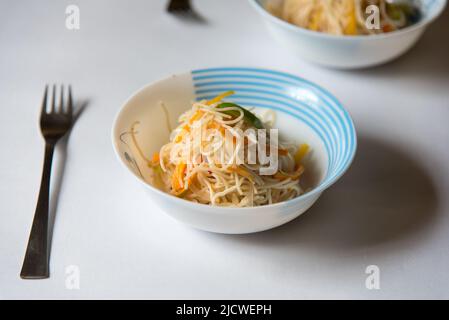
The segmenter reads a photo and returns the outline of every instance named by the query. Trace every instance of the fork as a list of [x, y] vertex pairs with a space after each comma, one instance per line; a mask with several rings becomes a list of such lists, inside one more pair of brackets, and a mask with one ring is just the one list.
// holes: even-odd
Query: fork
[[68, 100], [66, 105], [64, 102], [64, 86], [61, 86], [60, 93], [59, 105], [56, 107], [56, 86], [53, 84], [51, 99], [50, 110], [48, 110], [47, 102], [48, 98], [48, 85], [45, 89], [40, 118], [40, 128], [45, 141], [45, 151], [43, 171], [39, 195], [32, 226], [27, 248], [20, 276], [23, 279], [43, 279], [49, 277], [49, 251], [48, 240], [49, 200], [50, 176], [54, 149], [56, 144], [71, 128], [73, 121], [73, 106], [71, 89], [68, 85]]
[[167, 10], [168, 12], [176, 14], [180, 13], [180, 14], [192, 12], [192, 9], [190, 5], [190, 0], [170, 0]]

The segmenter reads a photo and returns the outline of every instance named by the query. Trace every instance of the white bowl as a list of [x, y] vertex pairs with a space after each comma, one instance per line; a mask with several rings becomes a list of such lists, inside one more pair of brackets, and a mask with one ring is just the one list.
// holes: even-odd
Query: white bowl
[[313, 31], [293, 25], [269, 13], [265, 8], [266, 0], [249, 0], [253, 6], [262, 18], [273, 37], [288, 49], [305, 59], [325, 66], [348, 69], [375, 66], [389, 61], [403, 54], [415, 44], [430, 23], [440, 15], [446, 4], [446, 0], [420, 0], [422, 17], [418, 23], [394, 32], [376, 35], [339, 36]]
[[[351, 164], [356, 148], [356, 136], [354, 126], [349, 115], [335, 98], [325, 90], [299, 77], [275, 71], [251, 68], [218, 68], [193, 71], [173, 76], [146, 86], [131, 96], [118, 113], [113, 127], [112, 136], [113, 145], [119, 160], [125, 167], [147, 190], [152, 200], [145, 204], [150, 215], [153, 204], [157, 204], [168, 214], [176, 219], [199, 229], [222, 233], [249, 233], [269, 229], [283, 224], [297, 217], [305, 211], [317, 200], [321, 193], [338, 179]], [[276, 121], [274, 126], [280, 129], [280, 135], [298, 143], [309, 143], [312, 151], [305, 165], [304, 183], [313, 189], [297, 198], [277, 204], [248, 208], [226, 208], [194, 203], [168, 194], [151, 185], [151, 171], [139, 154], [131, 141], [129, 133], [133, 122], [139, 121], [136, 138], [140, 146], [148, 156], [159, 150], [162, 145], [168, 142], [169, 133], [167, 128], [165, 114], [159, 104], [162, 100], [169, 111], [170, 122], [175, 125], [179, 115], [191, 107], [191, 101], [207, 99], [227, 90], [233, 90], [237, 93], [228, 99], [243, 106], [254, 106], [256, 114], [268, 109], [276, 110]]]

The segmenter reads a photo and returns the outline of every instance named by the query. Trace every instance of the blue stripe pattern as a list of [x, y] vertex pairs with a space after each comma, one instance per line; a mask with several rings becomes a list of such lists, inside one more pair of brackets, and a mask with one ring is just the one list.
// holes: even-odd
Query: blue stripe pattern
[[297, 76], [277, 71], [255, 68], [211, 68], [192, 71], [192, 77], [195, 90], [196, 100], [210, 99], [225, 91], [232, 90], [237, 93], [231, 97], [233, 102], [248, 106], [271, 109], [288, 114], [312, 129], [323, 143], [328, 156], [328, 168], [326, 176], [318, 188], [323, 189], [333, 183], [344, 173], [354, 157], [356, 149], [356, 135], [354, 125], [348, 113], [334, 96], [322, 88], [308, 81]]

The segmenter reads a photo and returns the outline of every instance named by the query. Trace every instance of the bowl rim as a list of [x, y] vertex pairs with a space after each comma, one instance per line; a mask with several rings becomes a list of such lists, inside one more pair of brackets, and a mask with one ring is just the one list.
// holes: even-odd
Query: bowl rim
[[438, 16], [440, 16], [447, 4], [447, 0], [443, 0], [441, 7], [435, 12], [433, 16], [423, 19], [412, 25], [406, 27], [402, 29], [391, 32], [371, 35], [336, 35], [310, 30], [290, 23], [272, 14], [265, 9], [260, 2], [260, 0], [248, 0], [255, 10], [263, 16], [268, 18], [268, 20], [287, 28], [295, 32], [301, 33], [310, 36], [315, 36], [326, 39], [349, 41], [354, 40], [363, 39], [368, 41], [377, 40], [399, 36], [422, 28], [433, 22]]
[[343, 111], [347, 113], [349, 122], [349, 127], [354, 133], [354, 146], [346, 164], [339, 172], [339, 173], [326, 182], [324, 178], [315, 188], [301, 195], [291, 199], [277, 203], [260, 206], [246, 207], [228, 207], [214, 206], [206, 204], [196, 203], [167, 193], [153, 186], [130, 170], [123, 160], [119, 151], [118, 142], [116, 138], [117, 125], [121, 117], [130, 106], [130, 102], [140, 93], [157, 84], [171, 79], [175, 76], [184, 76], [188, 74], [192, 76], [195, 70], [221, 69], [223, 68], [200, 68], [170, 75], [159, 80], [153, 81], [144, 85], [130, 95], [121, 106], [114, 118], [111, 133], [111, 139], [115, 155], [122, 166], [128, 172], [141, 183], [152, 191], [161, 196], [169, 201], [173, 201], [182, 205], [189, 205], [200, 210], [213, 209], [209, 211], [220, 213], [236, 212], [237, 210], [252, 211], [263, 209], [275, 209], [295, 205], [314, 196], [318, 198], [320, 194], [340, 179], [344, 175], [351, 165], [356, 155], [358, 146], [357, 135], [357, 131], [350, 113], [332, 93], [322, 87], [311, 81], [295, 75], [279, 70], [263, 68], [236, 66], [225, 67], [226, 68], [241, 68], [257, 70], [273, 71], [296, 77], [307, 82], [332, 98]]

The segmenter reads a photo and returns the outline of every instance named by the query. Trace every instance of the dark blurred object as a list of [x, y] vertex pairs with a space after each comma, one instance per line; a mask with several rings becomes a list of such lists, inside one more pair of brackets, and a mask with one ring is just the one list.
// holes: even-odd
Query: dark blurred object
[[169, 5], [168, 3], [167, 11], [174, 14], [182, 14], [189, 13], [193, 12], [193, 11], [190, 4], [190, 0], [170, 0]]
[[177, 17], [181, 20], [187, 23], [200, 24], [206, 24], [207, 20], [192, 7], [189, 0], [170, 0], [170, 1], [167, 7], [167, 11]]

